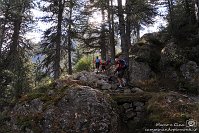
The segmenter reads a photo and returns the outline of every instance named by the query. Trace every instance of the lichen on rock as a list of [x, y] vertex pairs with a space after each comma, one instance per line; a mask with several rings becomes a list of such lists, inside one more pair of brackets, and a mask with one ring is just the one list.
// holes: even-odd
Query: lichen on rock
[[61, 96], [57, 99], [58, 95], [55, 95], [57, 100], [53, 101], [54, 97], [49, 101], [41, 102], [40, 98], [34, 99], [30, 101], [24, 101], [18, 104], [16, 104], [12, 112], [11, 119], [11, 125], [12, 131], [19, 132], [29, 132], [27, 131], [36, 132], [42, 132], [49, 133], [58, 132], [75, 133], [73, 132], [80, 133], [84, 132], [89, 133], [95, 132], [112, 133], [117, 133], [119, 124], [119, 117], [116, 109], [114, 105], [114, 101], [110, 97], [95, 89], [93, 89], [87, 86], [72, 86], [65, 90]]

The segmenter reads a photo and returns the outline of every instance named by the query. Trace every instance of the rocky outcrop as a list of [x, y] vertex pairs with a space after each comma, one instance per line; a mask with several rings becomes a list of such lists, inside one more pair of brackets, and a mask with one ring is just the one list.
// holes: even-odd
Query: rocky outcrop
[[160, 64], [161, 62], [161, 67], [163, 67], [163, 68], [168, 66], [177, 67], [186, 61], [186, 59], [184, 55], [183, 54], [183, 53], [174, 42], [170, 42], [172, 43], [168, 43], [161, 51], [161, 59]]
[[132, 60], [129, 63], [129, 67], [130, 65], [129, 69], [130, 75], [129, 73], [130, 78], [130, 82], [133, 84], [136, 84], [145, 80], [149, 80], [153, 75], [154, 74], [153, 72], [147, 63], [139, 62]]
[[194, 61], [189, 61], [189, 58], [188, 53], [191, 53], [191, 48], [184, 48], [186, 49], [181, 48], [176, 44], [173, 42], [171, 42], [164, 47], [161, 52], [161, 56], [160, 65], [161, 73], [164, 78], [164, 79], [169, 80], [175, 84], [174, 88], [178, 88], [178, 90], [188, 92], [186, 93], [198, 94], [198, 89], [199, 87], [198, 82], [199, 84], [198, 75], [199, 75], [198, 71], [198, 67], [196, 62]]
[[[113, 101], [109, 96], [105, 95], [99, 91], [85, 86], [75, 86], [68, 88], [64, 91], [58, 94], [54, 94], [50, 96], [42, 95], [35, 99], [31, 100], [26, 100], [16, 105], [11, 113], [11, 128], [12, 132], [29, 133], [36, 133], [40, 132], [49, 133], [57, 132], [74, 133], [117, 133], [119, 125], [119, 117]], [[60, 91], [54, 92], [56, 93]]]
[[139, 42], [133, 45], [130, 49], [130, 58], [129, 62], [130, 82], [134, 84], [138, 83], [138, 82], [146, 80], [149, 80], [155, 75], [153, 74], [159, 71], [159, 63], [161, 56], [161, 50], [163, 47], [163, 43], [157, 39], [158, 35], [158, 32], [157, 34], [153, 33], [155, 34], [147, 34], [143, 36]]
[[144, 62], [149, 64], [149, 66], [154, 67], [153, 65], [158, 63], [160, 59], [160, 52], [163, 47], [163, 43], [157, 39], [155, 35], [151, 34], [147, 34], [143, 36], [139, 42], [133, 45], [130, 49], [130, 57], [136, 61], [140, 62]]
[[181, 82], [179, 86], [179, 89], [190, 92], [195, 94], [199, 94], [199, 67], [196, 62], [192, 61], [188, 61], [188, 62], [180, 66], [180, 70], [181, 72], [182, 78]]
[[[199, 118], [196, 110], [198, 110], [198, 102], [197, 102], [188, 96], [187, 95], [179, 94], [181, 93], [170, 91], [172, 92], [163, 93], [159, 93], [154, 95], [148, 102], [148, 106], [147, 108], [150, 113], [148, 116], [148, 120], [151, 121], [153, 121], [155, 123], [165, 123], [165, 121], [171, 124], [178, 123], [183, 125], [180, 128], [187, 128], [187, 126], [189, 126], [186, 122], [190, 120], [198, 121]], [[171, 128], [179, 128], [178, 126], [179, 125], [172, 125]], [[197, 124], [194, 124], [193, 129], [195, 128], [197, 131]]]
[[[94, 89], [87, 86], [81, 86], [85, 84], [84, 80], [80, 81], [82, 75], [88, 78], [90, 74], [100, 81], [102, 78], [105, 82], [106, 80], [105, 76], [95, 75], [92, 73], [85, 72], [76, 74], [73, 78], [69, 77], [63, 80], [58, 80], [54, 83], [50, 84], [49, 87], [41, 88], [34, 92], [23, 96], [21, 98], [9, 114], [9, 116], [5, 123], [8, 128], [9, 126], [9, 132], [24, 133], [38, 133], [42, 132], [47, 133], [55, 133], [59, 132], [68, 133], [119, 133], [144, 132], [146, 128], [154, 127], [154, 123], [167, 121], [172, 123], [176, 119], [185, 124], [185, 116], [181, 115], [188, 109], [189, 113], [185, 115], [192, 119], [197, 120], [198, 103], [186, 96], [175, 92], [164, 93], [160, 92], [157, 93], [153, 92], [147, 92], [138, 87], [125, 88], [124, 93], [112, 93], [115, 91], [108, 93], [102, 93], [102, 88]], [[189, 63], [182, 67], [184, 72], [196, 68], [193, 62]], [[100, 76], [97, 78], [94, 76]], [[173, 107], [174, 104], [177, 107]]]
[[83, 71], [78, 73], [77, 72], [74, 76], [70, 77], [75, 80], [79, 80], [85, 82], [89, 85], [93, 85], [94, 88], [98, 88], [104, 90], [117, 89], [112, 87], [115, 87], [113, 86], [108, 82], [109, 76], [108, 76], [104, 74], [96, 74], [95, 72], [91, 72]]
[[[73, 82], [74, 80], [79, 82], [79, 81], [86, 85], [90, 86], [99, 90], [102, 91], [110, 93], [114, 93], [119, 91], [121, 90], [117, 90], [118, 88], [118, 84], [117, 77], [113, 75], [112, 77], [113, 72], [110, 72], [111, 71], [110, 69], [109, 73], [108, 75], [102, 74], [97, 74], [93, 72], [88, 72], [84, 71], [77, 73], [68, 79], [70, 79], [70, 82]], [[135, 83], [140, 81], [146, 79], [150, 78], [151, 74], [152, 74], [150, 69], [146, 69], [150, 67], [146, 66], [144, 65], [146, 64], [142, 63], [138, 64], [140, 63], [134, 62], [137, 63], [133, 65], [135, 65], [135, 69], [134, 67], [130, 67], [133, 69], [129, 71], [131, 71], [135, 72], [136, 75], [130, 75], [130, 82]], [[133, 86], [129, 86], [126, 88], [125, 86], [124, 93], [131, 93], [142, 92], [144, 91]], [[138, 67], [139, 69], [139, 70], [137, 69]], [[145, 74], [142, 73], [145, 72]], [[63, 83], [62, 86], [64, 85]], [[113, 70], [115, 69], [111, 69]]]
[[195, 79], [199, 74], [199, 68], [196, 63], [197, 62], [191, 61], [189, 61], [185, 64], [181, 65], [180, 69], [185, 80], [186, 79], [187, 81], [191, 81], [195, 80]]
[[169, 34], [165, 33], [155, 32], [151, 33], [147, 33], [142, 36], [140, 40], [143, 41], [150, 43], [156, 44], [163, 43], [167, 42], [169, 39]]
[[133, 45], [130, 50], [129, 68], [130, 82], [135, 85], [139, 87], [148, 89], [152, 89], [156, 88], [156, 90], [160, 90], [162, 88], [168, 90], [175, 90], [186, 91], [187, 93], [198, 94], [199, 83], [198, 76], [198, 55], [195, 49], [198, 49], [198, 45], [191, 47], [184, 47], [179, 44], [173, 40], [168, 41], [164, 42], [160, 35], [157, 33], [153, 33], [151, 34], [146, 34], [141, 38], [139, 42]]

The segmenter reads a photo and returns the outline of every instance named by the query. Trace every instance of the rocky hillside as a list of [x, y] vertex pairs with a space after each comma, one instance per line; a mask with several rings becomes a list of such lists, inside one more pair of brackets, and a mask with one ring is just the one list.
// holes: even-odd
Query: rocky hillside
[[150, 89], [158, 91], [162, 89], [163, 90], [171, 90], [178, 91], [189, 94], [193, 94], [198, 95], [199, 93], [199, 53], [195, 51], [199, 51], [199, 45], [197, 44], [190, 46], [183, 46], [177, 42], [173, 40], [167, 40], [164, 35], [157, 33], [150, 33], [152, 34], [147, 34], [142, 37], [141, 41], [133, 45], [130, 50], [130, 66], [129, 70], [130, 76], [130, 82], [133, 84], [146, 89]]
[[108, 76], [104, 75], [87, 72], [82, 72], [70, 77], [66, 77], [50, 84], [37, 89], [27, 95], [23, 95], [10, 111], [8, 109], [3, 112], [6, 117], [1, 118], [1, 132], [31, 133], [63, 133], [119, 133], [143, 132], [147, 129], [154, 127], [156, 123], [172, 123], [177, 122], [182, 124], [186, 124], [186, 120], [192, 119], [195, 120], [199, 120], [198, 110], [199, 111], [198, 102], [192, 98], [176, 92], [150, 92], [144, 91], [140, 88], [131, 86], [126, 87], [123, 91], [116, 91], [113, 83], [108, 82]]
[[199, 99], [198, 95], [199, 85], [199, 71], [197, 58], [191, 58], [190, 53], [197, 55], [194, 50], [198, 48], [198, 45], [191, 48], [183, 48], [178, 46], [175, 42], [167, 41], [158, 34], [148, 34], [143, 37], [140, 42], [133, 45], [130, 50], [131, 54], [128, 75], [129, 73], [129, 85], [122, 90], [117, 90], [116, 79], [110, 80], [111, 73], [110, 69], [106, 74], [97, 74], [93, 72], [88, 72], [84, 71], [58, 80], [44, 86], [36, 89], [26, 95], [22, 95], [20, 99], [10, 107], [4, 108], [0, 116], [1, 133], [9, 132], [24, 133], [133, 133], [152, 132], [152, 128], [161, 133], [165, 129], [191, 132], [192, 131], [198, 131], [198, 126], [196, 122], [199, 121]]

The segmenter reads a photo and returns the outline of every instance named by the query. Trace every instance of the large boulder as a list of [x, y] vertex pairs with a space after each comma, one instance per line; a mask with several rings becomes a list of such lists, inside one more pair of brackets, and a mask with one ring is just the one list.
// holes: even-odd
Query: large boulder
[[186, 61], [185, 55], [184, 57], [182, 50], [173, 42], [171, 42], [167, 44], [161, 51], [161, 59], [160, 64], [161, 62], [160, 66], [164, 68], [165, 67], [169, 66], [178, 67]]
[[73, 86], [75, 87], [70, 87], [66, 89], [62, 92], [57, 91], [53, 94], [49, 96], [45, 94], [35, 94], [37, 98], [31, 99], [30, 97], [22, 98], [20, 103], [15, 106], [11, 113], [11, 123], [10, 121], [11, 128], [11, 132], [30, 133], [36, 133], [40, 132], [47, 133], [63, 132], [68, 133], [118, 133], [119, 121], [119, 117], [115, 108], [115, 104], [109, 96], [105, 95], [99, 91], [86, 86]]
[[130, 52], [130, 56], [131, 56], [138, 60], [143, 62], [147, 62], [147, 61], [152, 59], [150, 58], [154, 58], [154, 53], [157, 59], [158, 56], [160, 56], [160, 52], [163, 47], [163, 43], [158, 41], [157, 39], [153, 38], [155, 40], [149, 40], [151, 39], [147, 37], [149, 36], [145, 36], [143, 37], [142, 37], [140, 41], [136, 43], [132, 46], [131, 45]]
[[154, 34], [150, 33], [152, 34], [146, 34], [141, 38], [139, 42], [135, 43], [130, 49], [130, 57], [136, 61], [138, 62], [142, 62], [147, 63], [154, 72], [158, 72], [159, 70], [159, 66], [158, 66], [160, 59], [161, 55], [160, 57], [161, 50], [164, 46], [163, 47], [164, 43], [160, 41], [159, 41], [157, 36], [154, 32]]
[[144, 40], [148, 42], [155, 43], [164, 43], [168, 41], [169, 39], [169, 35], [166, 33], [156, 32], [152, 32], [154, 33], [147, 33], [142, 36], [140, 40], [143, 41]]
[[159, 34], [157, 33], [149, 33], [151, 34], [146, 34], [141, 38], [139, 42], [135, 43], [130, 49], [129, 70], [130, 83], [136, 84], [140, 82], [144, 82], [146, 80], [151, 80], [149, 79], [153, 78], [154, 74], [159, 72], [159, 63], [161, 56], [161, 50], [164, 46], [164, 43], [158, 38], [161, 38]]
[[192, 61], [188, 61], [188, 62], [180, 66], [181, 76], [182, 74], [181, 84], [179, 85], [180, 89], [184, 89], [186, 91], [190, 93], [199, 94], [199, 67], [196, 62]]
[[139, 62], [138, 62], [134, 60], [130, 60], [129, 64], [129, 68], [130, 74], [129, 72], [130, 79], [130, 83], [135, 84], [137, 84], [143, 81], [151, 79], [153, 77], [154, 73], [151, 69], [147, 63]]
[[130, 57], [132, 57], [138, 61], [143, 62], [145, 62], [149, 60], [150, 58], [150, 53], [151, 51], [149, 45], [147, 45], [143, 43], [137, 43], [131, 47], [130, 52]]
[[164, 89], [174, 89], [174, 90], [178, 89], [178, 85], [180, 80], [179, 66], [186, 60], [185, 56], [183, 55], [180, 49], [177, 45], [176, 43], [172, 41], [165, 45], [165, 46], [161, 51], [161, 58], [159, 64], [161, 73], [160, 78], [161, 76], [161, 83], [160, 83]]
[[87, 85], [90, 86], [94, 86], [94, 87], [99, 89], [102, 90], [112, 90], [110, 89], [114, 90], [116, 87], [111, 84], [113, 83], [109, 82], [109, 80], [113, 75], [114, 72], [113, 72], [115, 69], [114, 65], [113, 67], [112, 67], [107, 71], [107, 75], [105, 74], [97, 74], [94, 72], [90, 72], [84, 71], [77, 73], [72, 76], [72, 79], [82, 81]]
[[186, 79], [188, 81], [192, 81], [196, 78], [195, 77], [199, 75], [199, 67], [198, 67], [196, 62], [192, 61], [188, 61], [188, 62], [182, 65], [181, 65], [180, 69], [185, 80]]

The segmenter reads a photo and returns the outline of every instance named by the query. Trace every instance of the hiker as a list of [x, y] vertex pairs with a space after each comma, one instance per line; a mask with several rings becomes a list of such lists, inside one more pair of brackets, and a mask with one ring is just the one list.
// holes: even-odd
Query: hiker
[[119, 57], [117, 57], [115, 58], [116, 66], [116, 71], [115, 69], [114, 74], [117, 73], [117, 79], [119, 83], [119, 88], [121, 88], [125, 86], [126, 84], [126, 80], [124, 78], [125, 71], [127, 67], [127, 64], [125, 60], [119, 59]]
[[106, 64], [109, 65], [111, 64], [111, 58], [110, 57], [106, 60]]
[[97, 71], [97, 74], [99, 72], [100, 62], [100, 60], [98, 56], [97, 56], [95, 60], [96, 67]]
[[106, 70], [106, 61], [105, 60], [101, 60], [100, 65], [101, 63], [101, 68], [102, 72], [105, 72]]
[[110, 68], [111, 66], [111, 58], [109, 57], [106, 61], [106, 70]]

